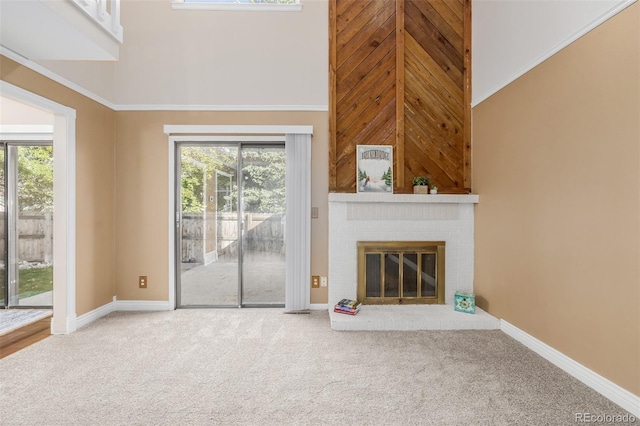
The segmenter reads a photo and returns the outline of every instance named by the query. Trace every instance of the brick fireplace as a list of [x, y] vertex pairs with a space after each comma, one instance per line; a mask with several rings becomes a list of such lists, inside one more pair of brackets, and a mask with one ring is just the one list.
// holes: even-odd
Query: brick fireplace
[[[446, 245], [446, 258], [445, 265], [446, 283], [444, 305], [419, 306], [367, 306], [368, 311], [360, 310], [358, 321], [363, 321], [364, 314], [370, 315], [374, 312], [408, 312], [426, 312], [430, 315], [441, 312], [457, 321], [458, 327], [423, 327], [419, 329], [440, 328], [495, 328], [500, 327], [496, 319], [480, 310], [474, 315], [453, 312], [454, 295], [457, 290], [473, 292], [474, 251], [474, 205], [480, 200], [477, 194], [447, 194], [427, 195], [405, 194], [363, 194], [329, 193], [329, 278], [328, 301], [330, 308], [342, 298], [357, 299], [358, 279], [358, 241], [443, 241]], [[487, 321], [481, 324], [475, 323], [465, 327], [460, 326], [460, 322]], [[381, 329], [416, 329], [395, 326], [390, 328], [383, 325]]]

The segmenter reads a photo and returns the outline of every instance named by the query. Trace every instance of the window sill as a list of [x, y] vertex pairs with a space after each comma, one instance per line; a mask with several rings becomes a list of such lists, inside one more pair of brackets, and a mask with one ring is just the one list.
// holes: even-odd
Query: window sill
[[186, 3], [182, 1], [174, 1], [170, 3], [173, 10], [206, 10], [229, 11], [258, 11], [281, 12], [297, 12], [302, 11], [302, 4], [266, 4], [262, 3], [246, 4], [217, 3], [209, 2], [192, 2]]

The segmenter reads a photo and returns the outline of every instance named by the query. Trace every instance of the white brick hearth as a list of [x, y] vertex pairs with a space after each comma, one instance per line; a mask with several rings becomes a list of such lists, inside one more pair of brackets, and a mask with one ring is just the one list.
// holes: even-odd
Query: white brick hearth
[[402, 330], [406, 331], [415, 330], [451, 330], [474, 329], [500, 329], [500, 321], [477, 307], [475, 314], [456, 312], [451, 305], [406, 305], [402, 306], [390, 305], [369, 305], [361, 307], [360, 313], [354, 316], [337, 313], [330, 311], [331, 329], [336, 330]]
[[[454, 295], [457, 290], [473, 292], [474, 252], [474, 204], [478, 202], [478, 195], [439, 194], [435, 195], [400, 194], [357, 194], [329, 193], [329, 281], [328, 298], [333, 329], [369, 329], [400, 330], [431, 329], [486, 329], [499, 328], [499, 321], [480, 309], [475, 315], [453, 312]], [[445, 305], [421, 306], [364, 306], [359, 314], [354, 317], [332, 313], [332, 306], [342, 298], [357, 299], [357, 245], [357, 241], [446, 241], [445, 276]]]

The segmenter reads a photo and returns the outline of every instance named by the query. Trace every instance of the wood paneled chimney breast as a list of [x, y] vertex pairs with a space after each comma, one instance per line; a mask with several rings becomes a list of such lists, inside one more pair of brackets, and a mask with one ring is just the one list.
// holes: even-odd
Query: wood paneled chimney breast
[[470, 130], [471, 74], [471, 0], [329, 0], [330, 123], [329, 184], [331, 192], [356, 192], [356, 166], [355, 149], [357, 145], [392, 145], [394, 150], [394, 193], [410, 193], [414, 176], [428, 176], [441, 193], [469, 193], [471, 186], [471, 134]]

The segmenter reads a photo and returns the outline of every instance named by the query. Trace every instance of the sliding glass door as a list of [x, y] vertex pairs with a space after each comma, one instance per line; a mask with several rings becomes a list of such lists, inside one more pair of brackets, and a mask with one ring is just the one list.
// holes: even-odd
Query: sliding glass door
[[0, 198], [2, 206], [0, 233], [0, 269], [1, 307], [52, 307], [53, 273], [53, 150], [51, 143], [3, 142], [0, 145]]
[[242, 204], [242, 284], [242, 304], [258, 305], [284, 304], [285, 260], [285, 247], [284, 243], [285, 227], [285, 157], [284, 146], [278, 147], [246, 147], [241, 150], [242, 178], [241, 198]]
[[213, 143], [177, 143], [176, 219], [177, 307], [284, 306], [285, 261], [284, 232], [285, 216], [285, 153], [283, 144]]

